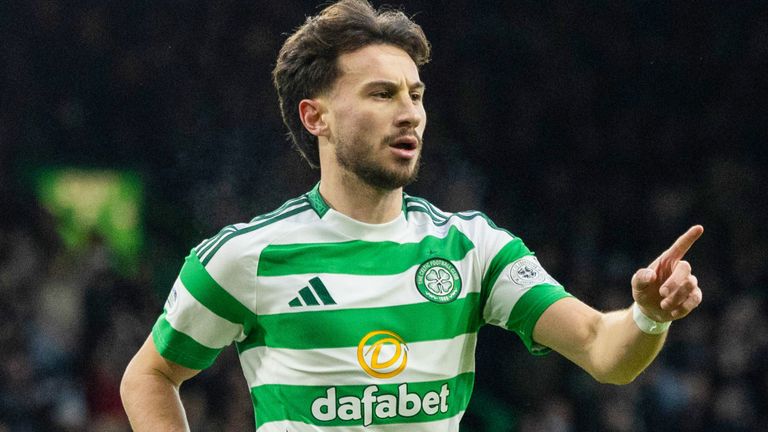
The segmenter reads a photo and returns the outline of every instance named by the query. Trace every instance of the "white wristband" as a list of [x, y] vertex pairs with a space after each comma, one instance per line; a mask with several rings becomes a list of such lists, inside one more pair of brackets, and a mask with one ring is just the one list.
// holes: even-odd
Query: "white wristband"
[[632, 312], [633, 318], [636, 324], [641, 331], [647, 334], [656, 335], [663, 333], [670, 327], [671, 321], [663, 322], [658, 322], [645, 315], [640, 309], [638, 303], [633, 303], [632, 308]]

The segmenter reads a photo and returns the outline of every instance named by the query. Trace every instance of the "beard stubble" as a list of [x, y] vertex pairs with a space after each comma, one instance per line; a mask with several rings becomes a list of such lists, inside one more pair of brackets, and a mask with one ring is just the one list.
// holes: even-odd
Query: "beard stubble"
[[419, 151], [415, 163], [411, 169], [411, 161], [403, 161], [394, 168], [389, 168], [380, 160], [375, 157], [376, 149], [369, 145], [361, 137], [354, 137], [350, 140], [339, 138], [335, 150], [336, 159], [341, 166], [356, 176], [365, 183], [375, 188], [383, 190], [392, 190], [406, 186], [416, 181], [421, 163], [421, 157], [422, 139], [414, 132], [404, 132], [384, 138], [380, 145], [386, 148], [398, 138], [404, 136], [414, 136], [418, 141]]

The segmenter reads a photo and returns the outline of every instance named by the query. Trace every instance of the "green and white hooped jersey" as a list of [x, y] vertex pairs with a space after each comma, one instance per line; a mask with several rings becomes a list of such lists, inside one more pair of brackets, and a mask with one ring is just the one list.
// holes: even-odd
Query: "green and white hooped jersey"
[[390, 223], [374, 225], [359, 222], [329, 208], [315, 189], [248, 223], [229, 226], [191, 250], [151, 335], [161, 355], [188, 368], [201, 369], [209, 367], [222, 349], [234, 341], [252, 397], [257, 431], [457, 431], [473, 388], [475, 366], [474, 357], [478, 329], [487, 322], [516, 332], [534, 355], [548, 350], [532, 341], [532, 329], [545, 308], [569, 294], [547, 274], [520, 239], [499, 228], [480, 212], [444, 213], [423, 199], [404, 195], [403, 214]]

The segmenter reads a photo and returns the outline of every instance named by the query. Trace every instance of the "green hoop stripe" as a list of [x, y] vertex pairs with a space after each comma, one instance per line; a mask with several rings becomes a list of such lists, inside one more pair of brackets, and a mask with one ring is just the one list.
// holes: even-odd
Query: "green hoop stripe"
[[414, 304], [384, 307], [335, 310], [319, 310], [259, 316], [259, 323], [264, 332], [255, 333], [239, 344], [237, 349], [241, 352], [260, 346], [294, 349], [313, 349], [355, 347], [367, 332], [384, 327], [398, 334], [410, 342], [450, 339], [460, 335], [477, 332], [482, 324], [482, 314], [478, 313], [479, 293], [468, 293], [465, 298], [460, 298], [450, 303], [438, 304], [427, 301]]
[[521, 258], [532, 254], [524, 244], [520, 238], [513, 238], [497, 253], [491, 261], [486, 272], [481, 281], [481, 294], [480, 313], [482, 314], [493, 287], [504, 268], [511, 263]]
[[417, 243], [399, 243], [388, 241], [381, 242], [355, 241], [332, 243], [313, 243], [278, 245], [269, 245], [261, 252], [257, 275], [262, 276], [280, 276], [300, 274], [316, 274], [325, 273], [359, 275], [392, 275], [401, 273], [433, 257], [456, 261], [463, 259], [474, 246], [467, 236], [455, 227], [451, 227], [444, 239], [429, 235]]
[[[283, 421], [301, 422], [317, 426], [363, 426], [363, 419], [346, 421], [338, 418], [328, 421], [316, 420], [310, 411], [314, 401], [327, 396], [328, 386], [266, 385], [251, 388], [257, 429], [268, 422]], [[471, 395], [474, 383], [474, 372], [467, 372], [445, 380], [399, 384], [375, 384], [377, 388], [375, 395], [398, 395], [400, 391], [399, 387], [405, 385], [405, 391], [412, 395], [418, 395], [420, 400], [429, 392], [439, 393], [444, 385], [448, 391], [446, 399], [447, 410], [443, 412], [438, 411], [431, 416], [419, 409], [418, 413], [410, 417], [396, 416], [388, 418], [379, 418], [374, 414], [372, 425], [404, 423], [418, 423], [446, 419], [454, 416], [466, 409]], [[362, 398], [365, 389], [371, 385], [346, 385], [334, 387], [337, 398], [348, 397]], [[408, 430], [406, 425], [402, 430]]]
[[549, 284], [541, 284], [533, 287], [520, 298], [515, 305], [506, 324], [507, 329], [514, 331], [519, 336], [530, 353], [534, 355], [544, 355], [551, 351], [551, 348], [536, 344], [533, 339], [533, 332], [535, 325], [540, 317], [547, 308], [557, 301], [564, 298], [571, 297], [571, 295], [565, 291], [563, 287]]
[[203, 345], [197, 342], [190, 336], [173, 328], [166, 318], [166, 314], [164, 311], [154, 325], [152, 331], [153, 340], [159, 353], [165, 358], [190, 369], [201, 370], [210, 366], [218, 356], [222, 349], [211, 348]]
[[212, 278], [193, 252], [186, 259], [179, 276], [184, 286], [195, 299], [215, 314], [226, 320], [243, 326], [246, 333], [256, 326], [258, 317], [223, 288]]

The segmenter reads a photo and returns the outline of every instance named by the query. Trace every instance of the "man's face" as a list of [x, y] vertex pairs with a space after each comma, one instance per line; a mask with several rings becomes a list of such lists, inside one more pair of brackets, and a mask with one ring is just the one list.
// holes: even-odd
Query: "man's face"
[[426, 123], [426, 116], [422, 102], [424, 87], [419, 78], [417, 66], [405, 51], [389, 45], [369, 45], [359, 50], [341, 55], [338, 60], [341, 75], [325, 98], [328, 108], [326, 119], [330, 132], [328, 140], [335, 153], [335, 161], [341, 169], [350, 173], [369, 185], [382, 189], [395, 189], [411, 183], [415, 180], [418, 172], [422, 143], [422, 137]]

